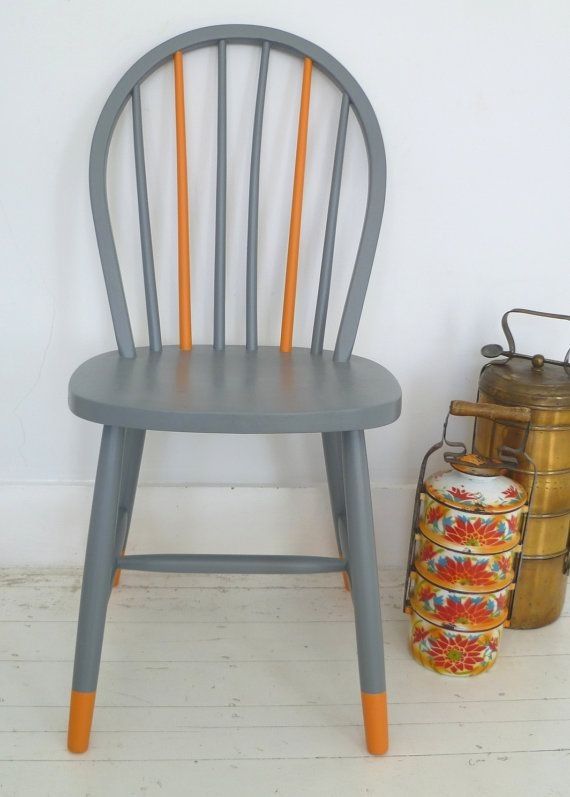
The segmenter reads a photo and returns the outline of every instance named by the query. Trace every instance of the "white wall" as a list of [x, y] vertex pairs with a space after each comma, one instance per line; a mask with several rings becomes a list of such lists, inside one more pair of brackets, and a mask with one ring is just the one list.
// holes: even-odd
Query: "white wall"
[[[34, 517], [43, 525], [47, 559], [56, 551], [53, 525], [82, 540], [84, 532], [70, 518], [67, 493], [61, 492], [46, 529], [42, 483], [74, 483], [93, 478], [99, 429], [73, 417], [65, 406], [68, 376], [82, 360], [114, 345], [89, 209], [87, 169], [91, 132], [107, 94], [127, 67], [153, 45], [185, 29], [223, 22], [249, 22], [287, 29], [322, 45], [344, 63], [364, 87], [379, 115], [387, 151], [389, 178], [385, 220], [355, 352], [383, 362], [401, 379], [405, 408], [397, 425], [368, 433], [372, 480], [379, 486], [399, 490], [414, 482], [422, 453], [437, 435], [449, 398], [473, 398], [483, 343], [499, 340], [499, 315], [513, 305], [569, 312], [568, 135], [570, 112], [568, 96], [570, 8], [564, 0], [479, 2], [354, 0], [350, 4], [328, 0], [269, 2], [114, 0], [4, 0], [0, 8], [0, 271], [0, 476], [4, 498], [13, 509], [16, 493], [26, 508], [25, 527], [33, 537]], [[206, 484], [321, 484], [324, 479], [319, 438], [224, 438], [151, 435], [142, 473], [143, 481]], [[277, 54], [271, 63], [262, 180], [263, 213], [260, 246], [260, 331], [263, 342], [277, 341], [298, 99], [298, 67]], [[187, 58], [194, 295], [203, 299], [194, 305], [196, 338], [204, 340], [210, 331], [213, 186], [215, 140], [206, 130], [215, 117], [209, 93], [216, 86], [212, 57], [204, 52]], [[151, 207], [160, 292], [167, 318], [165, 338], [175, 341], [175, 217], [171, 74], [167, 71], [152, 77], [144, 95]], [[233, 301], [228, 318], [230, 341], [241, 340], [246, 193], [249, 144], [257, 65], [255, 53], [232, 53], [230, 81], [237, 97], [230, 107], [230, 189], [228, 288]], [[315, 78], [301, 261], [301, 290], [315, 290], [324, 215], [319, 189], [330, 168], [337, 110], [335, 93]], [[137, 340], [144, 343], [131, 152], [127, 117], [111, 154], [111, 195]], [[353, 125], [347, 158], [331, 317], [338, 320], [355, 241], [353, 220], [360, 217], [365, 162]], [[522, 348], [563, 355], [569, 335], [560, 325], [518, 323]], [[399, 500], [385, 554], [396, 561], [402, 556], [409, 517], [409, 502]], [[311, 304], [300, 305], [294, 341], [304, 343], [309, 337]], [[19, 546], [18, 513], [9, 510], [11, 556]], [[269, 161], [275, 141], [282, 141], [278, 156]]]

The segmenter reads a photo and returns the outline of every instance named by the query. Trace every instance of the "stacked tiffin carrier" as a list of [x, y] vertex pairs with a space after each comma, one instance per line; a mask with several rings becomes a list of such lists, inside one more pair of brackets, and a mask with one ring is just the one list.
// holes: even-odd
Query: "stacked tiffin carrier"
[[[504, 462], [485, 458], [476, 453], [456, 455], [446, 453], [445, 458], [453, 467], [424, 479], [427, 458], [445, 443], [446, 420], [442, 442], [433, 447], [424, 458], [418, 484], [405, 593], [405, 610], [411, 618], [411, 653], [420, 664], [439, 673], [462, 676], [478, 674], [490, 668], [496, 659], [503, 628], [508, 624], [528, 509], [526, 488], [506, 475]], [[494, 405], [475, 410], [476, 405], [465, 402], [452, 402], [451, 414], [469, 415], [499, 411]], [[510, 408], [509, 412], [518, 412], [520, 408]]]

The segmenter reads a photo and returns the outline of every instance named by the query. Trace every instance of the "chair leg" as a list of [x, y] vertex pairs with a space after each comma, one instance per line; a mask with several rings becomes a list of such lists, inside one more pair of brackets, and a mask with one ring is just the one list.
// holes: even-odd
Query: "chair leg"
[[[117, 557], [123, 555], [126, 547], [131, 521], [145, 439], [146, 430], [136, 429], [128, 429], [125, 434], [125, 439], [121, 473], [121, 481], [115, 553]], [[113, 580], [113, 586], [119, 586], [121, 570], [116, 568]]]
[[[343, 521], [346, 517], [344, 486], [342, 463], [341, 433], [322, 433], [322, 441], [332, 514], [338, 550], [340, 558], [348, 559], [348, 541], [346, 531], [346, 525]], [[345, 570], [342, 574], [345, 590], [350, 591], [350, 580], [348, 574]]]
[[107, 605], [114, 571], [117, 519], [125, 430], [121, 428], [105, 426], [103, 431], [92, 506], [83, 577], [76, 645], [68, 731], [68, 748], [71, 752], [82, 753], [88, 748], [99, 669]]
[[384, 754], [388, 747], [388, 731], [385, 674], [378, 575], [369, 476], [364, 435], [363, 431], [342, 432], [342, 455], [345, 489], [347, 520], [350, 553], [349, 566], [355, 615], [359, 668], [365, 731], [368, 751], [373, 754]]

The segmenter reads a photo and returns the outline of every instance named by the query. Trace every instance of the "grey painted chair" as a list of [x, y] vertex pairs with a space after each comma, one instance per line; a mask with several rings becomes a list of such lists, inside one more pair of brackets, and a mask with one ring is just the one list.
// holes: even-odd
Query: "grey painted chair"
[[[379, 754], [387, 750], [387, 719], [382, 635], [372, 511], [364, 429], [391, 424], [400, 413], [401, 393], [394, 376], [374, 362], [351, 355], [380, 230], [385, 194], [385, 155], [381, 134], [373, 109], [359, 85], [335, 59], [315, 45], [289, 33], [257, 26], [229, 25], [189, 31], [156, 47], [130, 68], [110, 94], [95, 128], [90, 160], [90, 188], [94, 221], [118, 348], [87, 361], [74, 372], [69, 385], [69, 404], [75, 415], [103, 425], [82, 587], [67, 746], [75, 753], [88, 748], [108, 600], [121, 569], [193, 573], [317, 573], [338, 571], [349, 577], [354, 606], [364, 721], [369, 752]], [[321, 433], [339, 557], [184, 555], [125, 555], [146, 429], [188, 432], [235, 433]], [[257, 246], [261, 136], [268, 63], [273, 49], [303, 60], [303, 74], [280, 348], [257, 345]], [[183, 75], [183, 53], [209, 46], [218, 49], [217, 191], [215, 229], [213, 345], [192, 345], [190, 314], [190, 273]], [[149, 75], [171, 59], [174, 65], [176, 109], [180, 315], [180, 345], [162, 345], [147, 194], [140, 87]], [[226, 164], [226, 52], [235, 42], [259, 47], [260, 68], [251, 147], [244, 346], [225, 346]], [[311, 348], [292, 348], [292, 340], [312, 66], [320, 70], [339, 89], [339, 120], [332, 178], [328, 193], [328, 210]], [[106, 160], [115, 124], [127, 103], [132, 110], [142, 260], [150, 346], [135, 348], [110, 221], [106, 189]], [[366, 145], [369, 169], [368, 198], [362, 233], [334, 352], [323, 350], [348, 117], [351, 111], [356, 117]]]

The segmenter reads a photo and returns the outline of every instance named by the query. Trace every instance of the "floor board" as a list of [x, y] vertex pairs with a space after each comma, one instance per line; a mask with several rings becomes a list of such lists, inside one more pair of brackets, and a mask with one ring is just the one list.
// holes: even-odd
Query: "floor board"
[[398, 571], [381, 572], [392, 742], [388, 755], [378, 760], [366, 756], [363, 743], [351, 602], [336, 573], [309, 577], [184, 576], [128, 573], [111, 597], [91, 749], [84, 757], [71, 756], [64, 747], [81, 573], [70, 570], [0, 571], [0, 795], [122, 795], [320, 795], [398, 795], [420, 790], [427, 797], [486, 794], [492, 785], [504, 795], [567, 795], [570, 769], [570, 613], [568, 603], [563, 617], [550, 627], [531, 632], [506, 631], [496, 666], [484, 676], [462, 679], [438, 676], [412, 662], [407, 647], [408, 620], [401, 612], [402, 574]]

